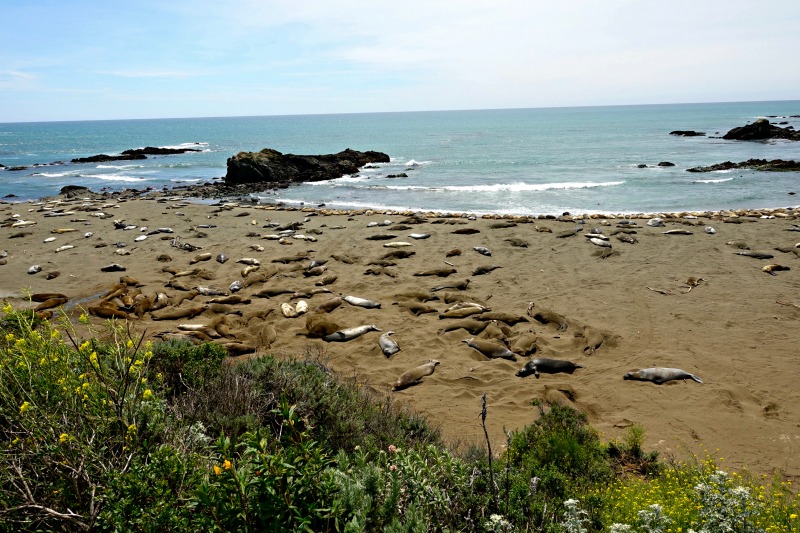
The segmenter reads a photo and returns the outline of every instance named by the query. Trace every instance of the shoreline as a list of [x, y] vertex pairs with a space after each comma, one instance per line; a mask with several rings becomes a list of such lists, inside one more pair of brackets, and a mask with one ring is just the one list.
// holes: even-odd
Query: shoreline
[[[487, 393], [489, 415], [486, 422], [494, 444], [505, 442], [504, 429], [518, 429], [533, 421], [533, 399], [567, 403], [584, 412], [605, 441], [623, 437], [630, 425], [641, 424], [646, 430], [645, 449], [680, 458], [717, 449], [727, 466], [767, 473], [780, 469], [787, 478], [800, 479], [800, 460], [793, 451], [800, 443], [800, 393], [796, 389], [796, 351], [800, 341], [800, 309], [787, 304], [800, 304], [800, 263], [796, 254], [774, 250], [800, 244], [800, 232], [785, 230], [800, 223], [800, 208], [607, 215], [531, 216], [288, 207], [221, 200], [203, 204], [170, 189], [144, 195], [120, 192], [88, 200], [78, 197], [0, 204], [0, 219], [31, 224], [0, 228], [0, 249], [9, 251], [1, 268], [3, 299], [23, 308], [34, 308], [24, 293], [61, 292], [73, 302], [107, 292], [124, 275], [136, 280], [147, 297], [163, 292], [172, 300], [164, 310], [127, 313], [135, 328], [148, 336], [189, 334], [178, 325], [211, 326], [222, 324], [237, 344], [281, 357], [322, 354], [339, 375], [353, 376], [371, 390], [388, 393], [400, 374], [432, 358], [441, 363], [421, 384], [390, 394], [425, 414], [450, 442], [470, 445], [483, 439], [478, 417], [481, 393]], [[491, 359], [462, 342], [476, 335], [463, 330], [442, 331], [458, 320], [438, 317], [460, 297], [523, 319], [512, 324], [499, 321], [484, 330], [507, 339], [509, 346], [534, 333], [537, 349], [533, 355]], [[315, 308], [339, 295], [353, 295], [382, 303], [378, 310], [343, 303], [323, 316], [343, 329], [373, 323], [393, 335], [402, 350], [386, 358], [377, 344], [381, 333], [371, 332], [349, 342], [327, 342], [308, 336], [306, 321]], [[622, 380], [624, 372], [654, 366], [677, 367], [702, 377], [704, 384], [680, 381], [662, 385]], [[584, 366], [573, 373], [519, 378], [514, 375], [528, 360], [539, 357], [571, 360]], [[567, 330], [535, 320], [527, 310], [531, 301], [566, 318]], [[215, 297], [189, 293], [202, 285], [243, 297], [238, 304], [212, 304]], [[611, 238], [610, 255], [581, 235], [596, 227]], [[736, 255], [733, 241], [745, 241], [753, 250], [774, 255], [769, 261]], [[209, 305], [193, 318], [153, 320], [170, 309], [183, 310]], [[280, 304], [296, 305], [304, 299], [311, 311], [297, 318], [284, 318]], [[465, 290], [430, 291], [436, 286], [471, 279]], [[565, 224], [584, 220], [585, 231], [563, 238]], [[634, 244], [619, 241], [613, 230], [636, 230]], [[760, 269], [770, 262], [791, 268], [772, 277]], [[281, 228], [292, 227], [305, 238], [273, 238]], [[242, 258], [258, 259], [260, 268], [244, 276]], [[310, 260], [327, 261], [320, 275], [308, 274]], [[393, 250], [413, 250], [409, 258], [380, 259]], [[437, 268], [453, 268], [453, 274], [418, 275]], [[253, 283], [233, 294], [228, 285], [236, 281]], [[125, 266], [125, 272], [101, 272], [113, 262]], [[662, 217], [665, 227], [646, 226], [647, 218]], [[39, 274], [26, 273], [34, 263], [43, 267]], [[213, 259], [221, 252], [231, 259], [222, 264]], [[501, 267], [480, 275], [475, 272], [489, 265]], [[493, 255], [480, 255], [474, 247], [487, 247]], [[388, 248], [390, 242], [408, 242], [411, 246]], [[83, 309], [100, 303], [95, 297], [83, 303]], [[68, 313], [74, 322], [81, 310], [77, 306]], [[691, 277], [705, 280], [694, 286], [684, 283]], [[337, 276], [334, 282], [318, 285], [325, 276]], [[408, 238], [411, 233], [428, 233], [425, 239]], [[419, 293], [440, 298], [420, 302]], [[92, 323], [100, 328], [105, 319], [92, 317]], [[663, 234], [676, 228], [692, 234]], [[302, 261], [273, 262], [302, 255]], [[395, 239], [373, 240], [390, 232]], [[115, 220], [132, 229], [116, 229]], [[717, 234], [703, 232], [710, 224]], [[637, 224], [618, 224], [620, 218]]]

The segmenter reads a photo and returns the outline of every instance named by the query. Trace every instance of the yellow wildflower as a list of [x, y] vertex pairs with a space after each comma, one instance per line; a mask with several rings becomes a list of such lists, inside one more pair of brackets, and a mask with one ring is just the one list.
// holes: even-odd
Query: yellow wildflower
[[30, 403], [27, 401], [26, 401], [22, 403], [19, 409], [20, 414], [24, 414], [24, 413], [31, 408]]
[[10, 303], [6, 302], [4, 306], [3, 307], [3, 312], [6, 314], [10, 314], [13, 312], [13, 308]]
[[66, 433], [62, 433], [59, 437], [59, 442], [63, 444], [65, 442], [69, 439], [69, 435]]
[[215, 465], [213, 467], [214, 474], [219, 475], [221, 472], [221, 470], [219, 466]]
[[60, 337], [60, 331], [55, 329], [51, 331], [51, 339], [56, 339]]
[[129, 338], [125, 346], [129, 349], [132, 349], [134, 345], [133, 341], [130, 339]]
[[79, 351], [83, 353], [87, 352], [91, 347], [91, 342], [87, 340], [82, 343], [79, 347]]
[[7, 333], [5, 337], [5, 340], [10, 343], [11, 341], [12, 343], [15, 339], [15, 337], [13, 333]]
[[79, 322], [85, 325], [90, 323], [90, 316], [85, 312], [79, 316]]
[[89, 358], [90, 364], [97, 366], [98, 364], [98, 358], [97, 353], [93, 351], [90, 355]]
[[142, 398], [144, 400], [148, 400], [152, 399], [153, 395], [152, 390], [150, 389], [146, 389], [143, 391]]
[[794, 513], [789, 515], [789, 519], [793, 520], [798, 518], [798, 514]]
[[136, 425], [132, 423], [128, 426], [127, 430], [129, 434], [134, 434], [136, 433], [137, 429]]
[[226, 470], [231, 468], [232, 466], [231, 462], [230, 461], [226, 459], [223, 464]]

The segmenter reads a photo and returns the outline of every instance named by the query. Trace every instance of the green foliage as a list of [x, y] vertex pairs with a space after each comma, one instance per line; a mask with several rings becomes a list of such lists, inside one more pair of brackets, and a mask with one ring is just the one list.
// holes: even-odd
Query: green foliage
[[317, 443], [309, 438], [308, 432], [300, 429], [301, 424], [293, 406], [282, 400], [278, 414], [283, 421], [276, 436], [260, 430], [242, 435], [241, 441], [237, 446], [227, 437], [221, 437], [217, 444], [218, 461], [197, 491], [197, 510], [205, 520], [200, 519], [204, 531], [324, 531], [327, 526], [330, 510], [324, 503], [331, 499], [332, 485], [324, 472], [330, 461]]
[[[540, 408], [540, 416], [534, 423], [511, 435], [509, 448], [500, 464], [507, 463], [509, 469], [507, 486], [501, 487], [501, 499], [506, 501], [506, 514], [516, 523], [555, 523], [564, 511], [563, 502], [570, 498], [579, 497], [589, 502], [591, 508], [595, 505], [589, 490], [592, 486], [609, 481], [612, 477], [612, 472], [605, 448], [601, 443], [597, 434], [588, 424], [586, 415], [568, 407], [553, 405], [548, 409]], [[506, 476], [499, 476], [505, 485]], [[506, 498], [502, 497], [505, 490]]]
[[167, 397], [182, 394], [190, 390], [195, 390], [204, 386], [220, 375], [222, 363], [227, 354], [222, 346], [212, 343], [204, 343], [195, 345], [187, 341], [167, 341], [153, 345], [153, 356], [151, 362], [151, 368], [153, 373], [161, 374], [164, 393]]
[[94, 525], [103, 506], [102, 492], [114, 476], [125, 474], [130, 467], [132, 458], [138, 451], [152, 449], [163, 435], [165, 406], [154, 393], [146, 377], [151, 353], [149, 347], [120, 326], [110, 331], [113, 342], [105, 345], [92, 341], [66, 343], [58, 329], [45, 321], [37, 330], [30, 316], [5, 306], [6, 323], [15, 324], [11, 330], [4, 330], [0, 356], [0, 446], [4, 452], [0, 457], [0, 516], [4, 522], [48, 529], [58, 524], [69, 524], [72, 529], [89, 529]]
[[431, 445], [423, 446], [416, 449], [403, 449], [390, 445], [387, 449], [374, 452], [359, 450], [349, 455], [342, 451], [336, 456], [337, 467], [330, 472], [337, 490], [334, 506], [336, 512], [338, 529], [348, 532], [373, 531], [426, 531], [426, 525], [436, 524], [436, 529], [462, 529], [470, 514], [478, 510], [480, 504], [471, 493], [469, 468], [444, 449]]

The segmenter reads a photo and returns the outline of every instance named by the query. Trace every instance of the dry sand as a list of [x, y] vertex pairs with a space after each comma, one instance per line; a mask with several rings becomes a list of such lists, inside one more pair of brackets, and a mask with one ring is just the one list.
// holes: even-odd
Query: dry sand
[[[233, 280], [243, 280], [241, 258], [258, 258], [261, 267], [247, 278], [269, 272], [275, 275], [236, 293], [251, 298], [251, 303], [231, 306], [225, 322], [238, 340], [260, 352], [290, 356], [323, 350], [331, 367], [375, 390], [387, 393], [401, 373], [434, 358], [441, 364], [418, 385], [390, 394], [426, 414], [450, 442], [481, 443], [480, 397], [487, 393], [488, 427], [496, 449], [504, 443], [503, 429], [520, 429], [536, 417], [530, 401], [541, 398], [569, 403], [586, 414], [605, 440], [622, 437], [632, 423], [646, 428], [646, 447], [680, 459], [709, 450], [725, 467], [800, 476], [800, 327], [800, 263], [795, 253], [774, 251], [775, 246], [795, 249], [800, 233], [786, 230], [800, 222], [800, 210], [706, 214], [695, 219], [676, 214], [662, 227], [647, 227], [647, 217], [636, 218], [635, 245], [611, 239], [613, 255], [602, 259], [594, 254], [603, 250], [581, 234], [561, 239], [556, 234], [577, 227], [576, 221], [519, 218], [514, 227], [491, 227], [506, 220], [425, 214], [423, 223], [411, 224], [407, 213], [334, 212], [321, 209], [287, 210], [251, 205], [221, 207], [169, 198], [125, 200], [122, 196], [100, 200], [0, 204], [0, 249], [9, 253], [0, 269], [0, 297], [27, 308], [26, 293], [57, 292], [69, 296], [69, 313], [99, 302], [99, 296], [126, 275], [139, 281], [146, 296], [161, 291], [173, 297], [187, 293], [165, 285], [174, 277], [161, 268], [208, 270], [213, 279], [185, 276], [176, 279], [191, 287], [202, 285], [227, 290]], [[418, 301], [398, 295], [415, 290], [438, 296], [453, 293], [527, 320], [504, 328], [510, 343], [529, 331], [538, 335], [536, 356], [568, 359], [584, 366], [573, 373], [522, 377], [514, 376], [530, 357], [517, 356], [517, 361], [488, 358], [461, 341], [473, 336], [462, 329], [440, 334], [440, 329], [456, 320], [437, 316], [450, 305], [439, 299], [425, 303], [437, 312], [414, 315], [407, 306]], [[370, 332], [350, 342], [328, 342], [304, 336], [307, 316], [284, 318], [279, 305], [300, 301], [288, 294], [263, 299], [251, 295], [267, 288], [310, 290], [324, 275], [338, 276], [327, 288], [334, 292], [304, 297], [311, 309], [341, 293], [380, 302], [379, 310], [343, 304], [325, 316], [343, 328], [372, 324], [393, 335], [402, 350], [386, 358], [378, 346], [379, 332]], [[703, 385], [690, 380], [661, 384], [622, 380], [627, 371], [656, 366], [681, 368], [703, 378]], [[208, 324], [222, 315], [207, 311], [192, 319], [153, 321], [150, 312], [130, 320], [149, 335], [176, 330], [178, 323]], [[565, 316], [567, 330], [535, 321], [526, 311], [531, 302]], [[317, 240], [288, 239], [288, 245], [262, 237], [278, 232], [267, 224], [301, 223], [298, 232]], [[755, 251], [774, 254], [774, 259], [762, 260], [737, 255], [728, 241], [744, 241]], [[583, 233], [597, 227], [610, 236], [620, 218], [585, 218]], [[369, 263], [396, 249], [416, 253], [382, 269]], [[303, 276], [310, 259], [327, 260], [322, 276]], [[223, 265], [213, 259], [190, 265], [191, 258], [206, 252], [230, 256]], [[466, 291], [431, 291], [435, 286], [471, 279]], [[447, 277], [413, 275], [426, 270], [450, 267], [458, 271]], [[308, 260], [286, 264], [271, 262], [275, 258], [308, 252]], [[141, 227], [174, 229], [138, 242]], [[792, 268], [772, 276], [761, 271], [770, 262]], [[199, 294], [179, 307], [199, 306], [211, 298]], [[174, 238], [202, 249], [190, 252], [173, 246]], [[599, 333], [604, 342], [592, 353], [586, 346]], [[125, 266], [125, 272], [101, 272], [111, 262]], [[475, 267], [500, 265], [485, 275], [473, 275]], [[691, 290], [684, 284], [690, 276], [706, 280]], [[402, 240], [413, 246], [389, 249], [383, 245]], [[376, 234], [395, 234], [392, 240], [366, 240]], [[114, 220], [122, 220], [136, 229], [115, 229]], [[665, 235], [671, 229], [690, 230], [691, 235]], [[512, 246], [508, 238], [525, 240], [528, 247]], [[474, 251], [480, 245], [491, 250], [491, 258]], [[429, 233], [431, 238], [414, 240], [410, 233]], [[42, 266], [41, 273], [26, 273], [34, 263]], [[120, 241], [131, 255], [117, 255]], [[171, 256], [169, 263], [156, 260], [162, 253]], [[463, 253], [447, 258], [447, 252], [457, 248]], [[704, 226], [714, 226], [716, 234], [705, 234]], [[392, 225], [367, 227], [387, 219]], [[468, 227], [478, 233], [453, 234]], [[10, 226], [13, 220], [36, 224]], [[75, 229], [65, 233], [51, 233], [58, 228]]]

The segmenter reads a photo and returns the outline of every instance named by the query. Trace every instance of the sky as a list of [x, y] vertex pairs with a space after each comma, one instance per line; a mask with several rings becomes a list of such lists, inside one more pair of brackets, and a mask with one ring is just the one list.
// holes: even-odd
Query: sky
[[782, 100], [800, 100], [800, 0], [425, 0], [229, 0], [173, 0], [118, 2], [87, 0], [0, 0], [0, 122], [343, 113]]

